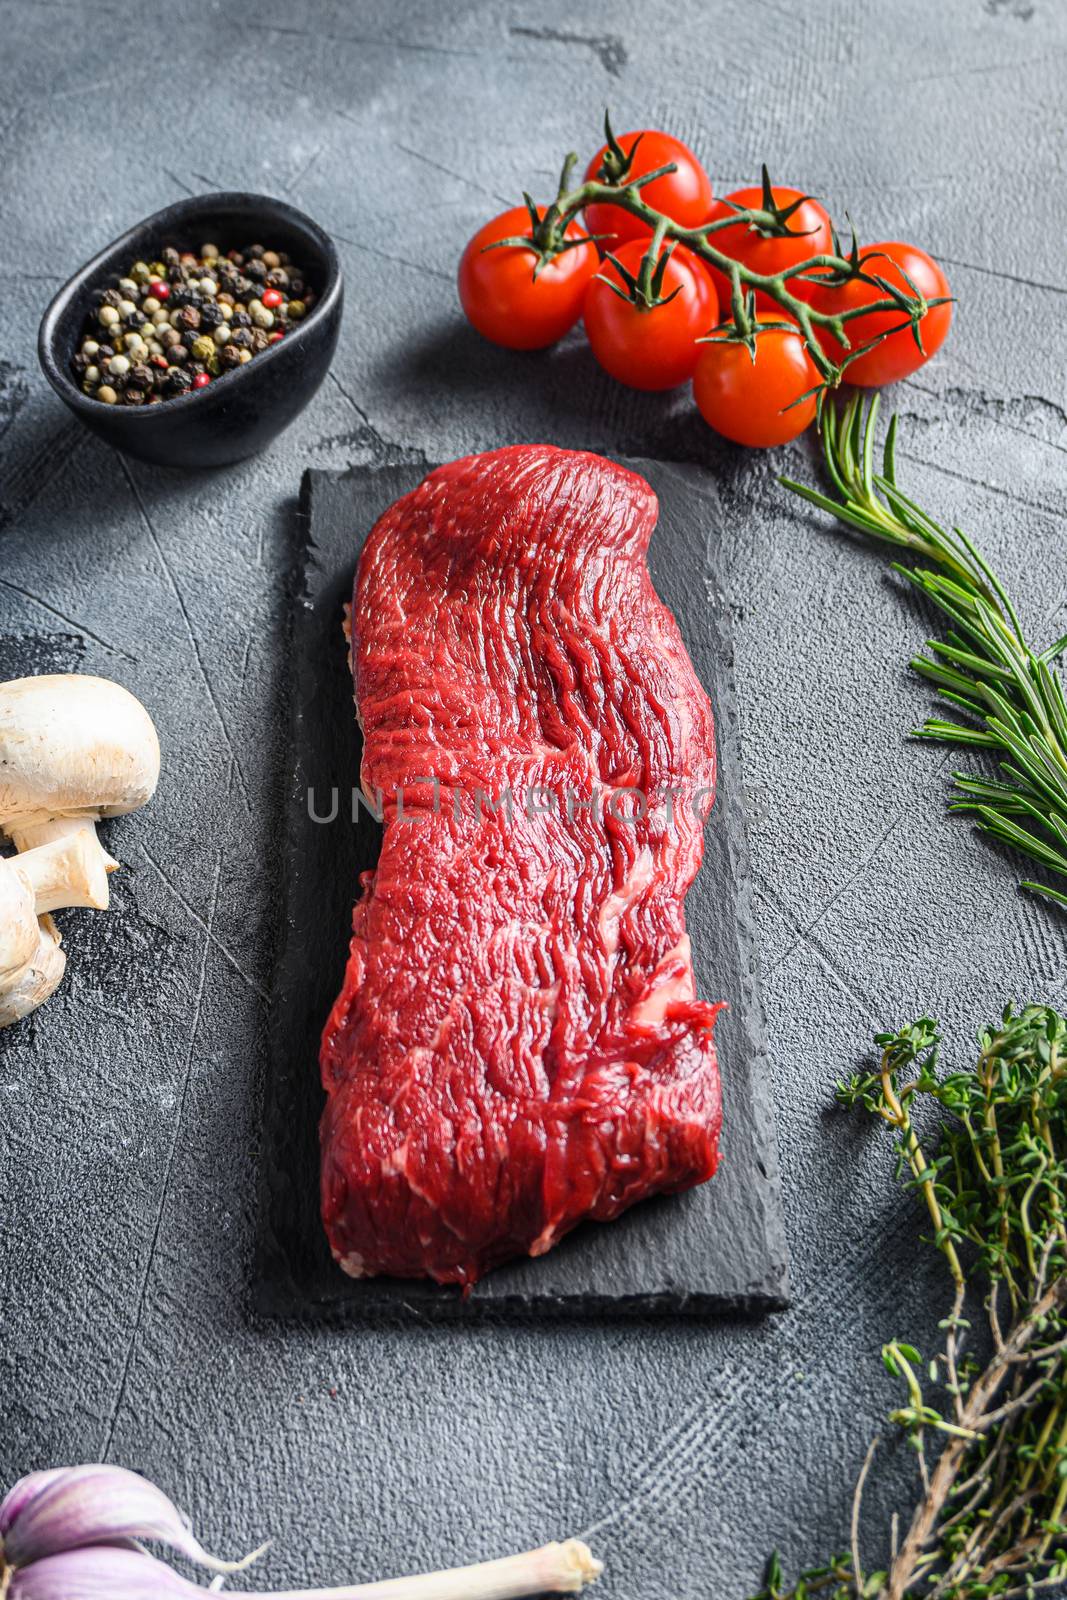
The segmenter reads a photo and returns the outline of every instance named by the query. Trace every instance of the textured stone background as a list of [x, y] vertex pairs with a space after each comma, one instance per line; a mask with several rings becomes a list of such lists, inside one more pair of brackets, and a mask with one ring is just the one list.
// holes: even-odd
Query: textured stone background
[[[943, 517], [962, 520], [1007, 572], [1037, 633], [1062, 630], [1067, 579], [1063, 295], [1065, 8], [1052, 0], [859, 0], [507, 4], [184, 4], [177, 10], [5, 0], [0, 352], [0, 675], [73, 665], [119, 677], [157, 715], [166, 754], [165, 783], [150, 811], [109, 831], [123, 864], [111, 917], [66, 916], [71, 980], [39, 1018], [0, 1041], [0, 1480], [36, 1466], [103, 1457], [145, 1469], [176, 1494], [212, 1543], [233, 1552], [274, 1535], [265, 1575], [277, 1584], [373, 1576], [495, 1553], [582, 1529], [611, 1564], [605, 1594], [635, 1600], [741, 1600], [770, 1545], [809, 1558], [843, 1541], [851, 1477], [893, 1394], [876, 1356], [884, 1336], [927, 1330], [940, 1310], [940, 1281], [916, 1261], [882, 1139], [826, 1112], [828, 1089], [877, 1028], [931, 1008], [964, 1037], [1007, 997], [1064, 998], [1063, 921], [1014, 892], [1015, 868], [940, 810], [948, 758], [901, 740], [928, 700], [903, 665], [929, 625], [878, 560], [784, 499], [773, 473], [809, 470], [800, 447], [778, 458], [738, 454], [695, 426], [684, 399], [643, 399], [600, 378], [577, 339], [545, 357], [519, 359], [480, 344], [458, 320], [451, 277], [464, 239], [526, 184], [543, 193], [568, 146], [592, 147], [605, 101], [622, 127], [660, 121], [694, 144], [722, 190], [751, 179], [761, 161], [851, 213], [867, 238], [914, 237], [947, 261], [961, 305], [950, 347], [894, 400], [904, 414], [903, 467], [912, 490]], [[294, 502], [304, 466], [451, 454], [532, 438], [705, 461], [714, 472], [736, 630], [763, 967], [794, 1267], [795, 1309], [763, 1324], [329, 1330], [254, 1325], [247, 1313], [259, 1087], [277, 902], [286, 576], [295, 548]], [[42, 307], [71, 269], [130, 222], [181, 194], [243, 185], [288, 196], [334, 232], [348, 272], [348, 316], [334, 373], [303, 417], [266, 457], [207, 477], [150, 470], [114, 455], [71, 422], [37, 371], [33, 344]], [[903, 1500], [906, 1461], [887, 1450], [876, 1512]]]

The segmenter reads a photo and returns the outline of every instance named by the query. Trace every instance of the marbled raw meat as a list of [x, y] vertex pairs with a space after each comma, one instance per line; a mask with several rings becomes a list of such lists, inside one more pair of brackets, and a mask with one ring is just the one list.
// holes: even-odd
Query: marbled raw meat
[[640, 1199], [701, 1184], [715, 1171], [722, 1109], [713, 1028], [719, 1006], [696, 999], [683, 900], [702, 860], [702, 820], [715, 785], [714, 719], [671, 614], [655, 594], [644, 559], [659, 507], [644, 479], [596, 455], [520, 445], [441, 466], [383, 515], [368, 538], [358, 567], [350, 622], [355, 698], [365, 737], [361, 780], [368, 797], [384, 796], [384, 834], [377, 870], [364, 876], [344, 983], [323, 1034], [322, 1211], [334, 1258], [353, 1276], [387, 1274], [468, 1285], [508, 1257], [545, 1252], [583, 1219], [609, 1220]]

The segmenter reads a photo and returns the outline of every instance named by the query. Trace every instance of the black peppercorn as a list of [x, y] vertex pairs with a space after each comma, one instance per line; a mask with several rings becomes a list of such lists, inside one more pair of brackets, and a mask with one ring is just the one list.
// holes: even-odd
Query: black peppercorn
[[231, 249], [222, 256], [214, 245], [202, 245], [197, 252], [166, 244], [148, 260], [134, 262], [124, 275], [95, 291], [77, 348], [71, 352], [69, 370], [83, 392], [105, 404], [152, 405], [207, 385], [213, 376], [236, 369], [281, 339], [312, 304], [301, 272], [283, 252], [256, 242], [244, 250]]

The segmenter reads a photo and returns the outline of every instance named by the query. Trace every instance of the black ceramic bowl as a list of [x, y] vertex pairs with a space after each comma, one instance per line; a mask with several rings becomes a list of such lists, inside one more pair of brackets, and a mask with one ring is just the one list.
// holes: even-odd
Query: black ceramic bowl
[[[204, 195], [177, 202], [132, 227], [79, 270], [53, 299], [41, 323], [38, 345], [40, 363], [53, 388], [74, 414], [103, 439], [122, 451], [149, 462], [190, 467], [215, 466], [241, 460], [263, 449], [306, 405], [326, 376], [338, 339], [343, 303], [342, 271], [333, 242], [311, 219], [282, 201], [236, 191]], [[165, 245], [194, 250], [209, 239], [223, 251], [257, 241], [288, 253], [300, 267], [318, 298], [305, 319], [276, 344], [204, 388], [150, 407], [111, 406], [84, 395], [69, 368], [96, 290], [109, 286], [137, 260], [154, 260]]]

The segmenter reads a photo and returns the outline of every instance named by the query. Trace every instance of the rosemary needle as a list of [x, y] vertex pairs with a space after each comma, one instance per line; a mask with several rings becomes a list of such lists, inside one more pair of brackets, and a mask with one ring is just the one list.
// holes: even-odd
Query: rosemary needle
[[[957, 771], [953, 774], [956, 796], [949, 809], [970, 814], [983, 832], [1028, 856], [1046, 871], [1067, 880], [1067, 699], [1057, 658], [1067, 645], [1067, 634], [1038, 652], [1027, 643], [1019, 617], [1006, 588], [972, 541], [959, 528], [947, 532], [898, 487], [895, 464], [897, 418], [893, 416], [886, 434], [880, 472], [875, 469], [875, 439], [879, 402], [876, 395], [865, 411], [861, 395], [853, 395], [840, 410], [825, 404], [821, 424], [825, 462], [837, 496], [830, 496], [784, 477], [782, 485], [859, 531], [890, 544], [930, 565], [892, 564], [943, 613], [951, 626], [943, 639], [931, 640], [911, 664], [953, 708], [955, 717], [929, 717], [912, 736], [991, 752], [998, 756], [997, 777]], [[1026, 878], [1021, 886], [1067, 907], [1067, 889]]]

